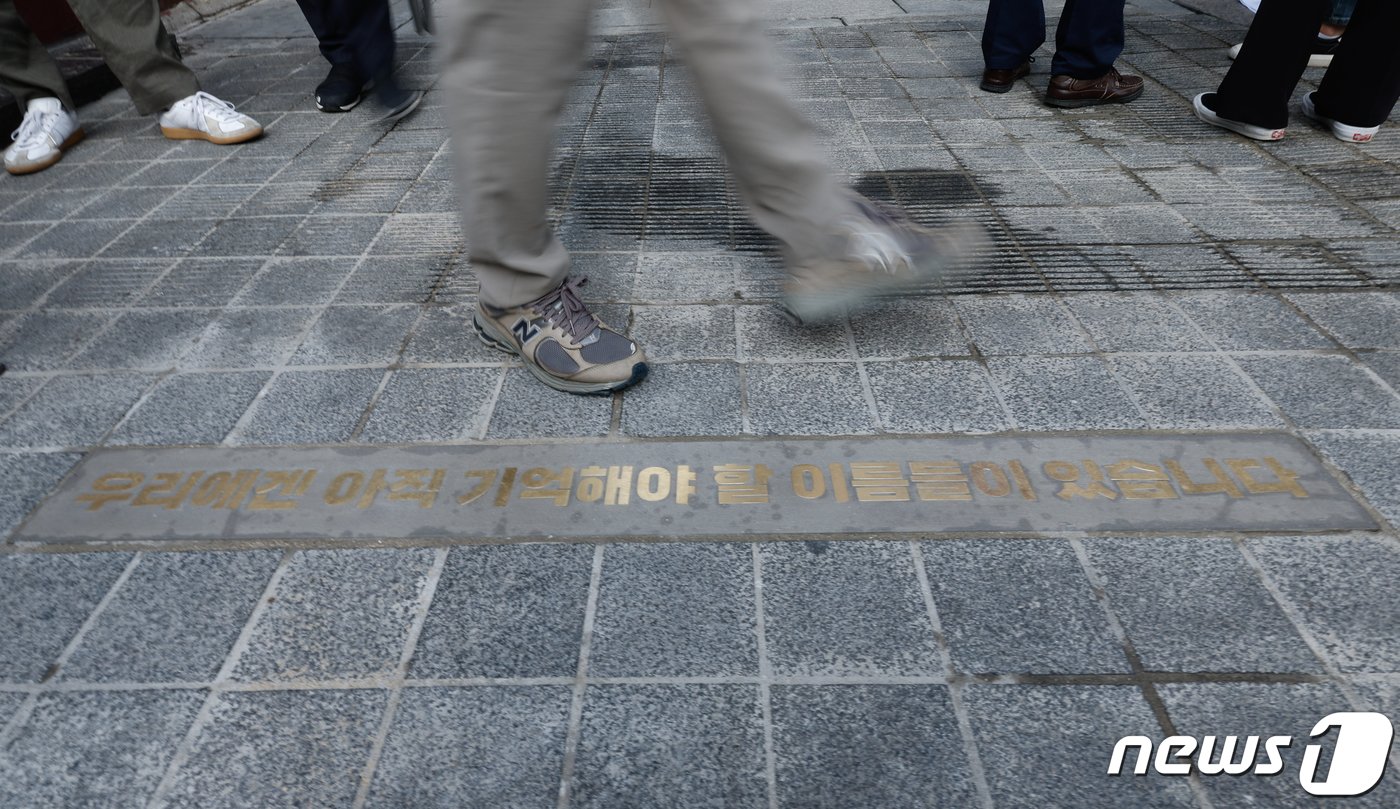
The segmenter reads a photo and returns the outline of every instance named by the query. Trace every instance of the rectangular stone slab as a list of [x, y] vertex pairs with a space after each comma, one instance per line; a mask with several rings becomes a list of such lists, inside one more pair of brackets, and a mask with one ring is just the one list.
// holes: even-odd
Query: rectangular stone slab
[[1281, 434], [1211, 434], [636, 442], [352, 448], [221, 448], [97, 450], [88, 456], [12, 540], [18, 543], [246, 539], [398, 539], [519, 540], [590, 538], [683, 538], [790, 535], [1095, 532], [1309, 531], [1375, 528], [1369, 515], [1296, 438]]

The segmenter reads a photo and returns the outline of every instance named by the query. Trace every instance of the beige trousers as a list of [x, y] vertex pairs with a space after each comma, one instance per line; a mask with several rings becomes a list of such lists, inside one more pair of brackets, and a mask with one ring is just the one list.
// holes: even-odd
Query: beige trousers
[[[551, 291], [569, 271], [569, 256], [547, 223], [548, 176], [555, 126], [565, 98], [575, 80], [587, 46], [591, 3], [587, 0], [457, 0], [443, 21], [444, 83], [451, 96], [452, 132], [468, 247], [485, 303], [500, 307], [519, 305]], [[834, 251], [836, 224], [851, 213], [851, 198], [827, 168], [816, 131], [796, 110], [779, 82], [771, 48], [753, 0], [659, 0], [675, 42], [692, 73], [740, 191], [756, 224], [781, 241], [791, 264]]]

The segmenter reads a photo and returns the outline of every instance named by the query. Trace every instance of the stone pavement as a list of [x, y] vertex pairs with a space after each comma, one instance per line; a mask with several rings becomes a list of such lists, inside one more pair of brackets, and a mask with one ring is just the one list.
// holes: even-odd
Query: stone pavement
[[[801, 105], [828, 130], [834, 161], [864, 193], [898, 203], [927, 223], [972, 217], [995, 235], [986, 276], [907, 296], [887, 315], [798, 332], [777, 317], [771, 244], [745, 221], [684, 72], [636, 2], [604, 3], [590, 61], [565, 111], [555, 175], [557, 224], [608, 317], [630, 325], [657, 360], [651, 380], [609, 400], [553, 395], [475, 339], [462, 321], [475, 293], [460, 243], [443, 106], [428, 42], [402, 32], [403, 76], [429, 90], [423, 110], [389, 130], [370, 126], [371, 110], [323, 116], [309, 98], [324, 69], [291, 1], [267, 0], [189, 31], [182, 42], [209, 89], [261, 118], [268, 136], [235, 148], [167, 141], [117, 93], [80, 111], [90, 137], [54, 169], [0, 185], [0, 537], [0, 806], [460, 806], [1279, 807], [1313, 805], [1296, 778], [1311, 725], [1333, 711], [1378, 710], [1400, 720], [1400, 239], [1400, 132], [1393, 125], [1365, 148], [1338, 142], [1296, 118], [1286, 140], [1266, 147], [1210, 130], [1190, 117], [1189, 97], [1214, 87], [1243, 28], [1227, 3], [1131, 3], [1125, 67], [1148, 77], [1147, 94], [1129, 106], [1063, 113], [1040, 105], [1045, 65], [1005, 97], [978, 92], [980, 4], [958, 0], [780, 2], [774, 20]], [[667, 439], [962, 435], [970, 432], [1033, 446], [1038, 436], [1262, 435], [1300, 442], [1365, 508], [1378, 531], [1042, 532], [949, 535], [912, 525], [904, 538], [801, 536], [786, 541], [474, 543], [437, 540], [108, 544], [53, 552], [14, 540], [19, 525], [86, 455], [104, 447], [159, 447], [565, 445], [563, 462], [584, 462], [590, 447]], [[1119, 737], [1293, 735], [1283, 776], [1105, 776]], [[1389, 776], [1355, 806], [1400, 806], [1400, 758]]]

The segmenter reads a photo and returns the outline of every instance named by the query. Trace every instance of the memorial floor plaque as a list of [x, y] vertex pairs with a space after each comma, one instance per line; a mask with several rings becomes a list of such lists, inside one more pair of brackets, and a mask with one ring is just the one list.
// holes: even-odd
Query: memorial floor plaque
[[369, 448], [222, 448], [98, 450], [87, 457], [12, 539], [18, 543], [290, 539], [431, 539], [492, 541], [549, 539], [682, 538], [789, 535], [1099, 532], [1301, 531], [1375, 528], [1373, 520], [1299, 441], [1283, 434], [1001, 437], [653, 442]]

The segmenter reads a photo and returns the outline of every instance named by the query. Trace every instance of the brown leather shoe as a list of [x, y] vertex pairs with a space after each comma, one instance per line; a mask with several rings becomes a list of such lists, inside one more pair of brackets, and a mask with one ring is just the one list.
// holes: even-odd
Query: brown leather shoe
[[1144, 83], [1141, 77], [1120, 74], [1116, 69], [1111, 69], [1108, 73], [1096, 79], [1076, 79], [1066, 75], [1052, 76], [1045, 99], [1046, 104], [1057, 107], [1071, 108], [1110, 103], [1127, 103], [1140, 96], [1144, 88]]
[[1030, 63], [1028, 59], [1015, 68], [1009, 69], [985, 69], [979, 88], [985, 91], [995, 93], [1004, 93], [1012, 89], [1015, 81], [1029, 74], [1030, 70]]

